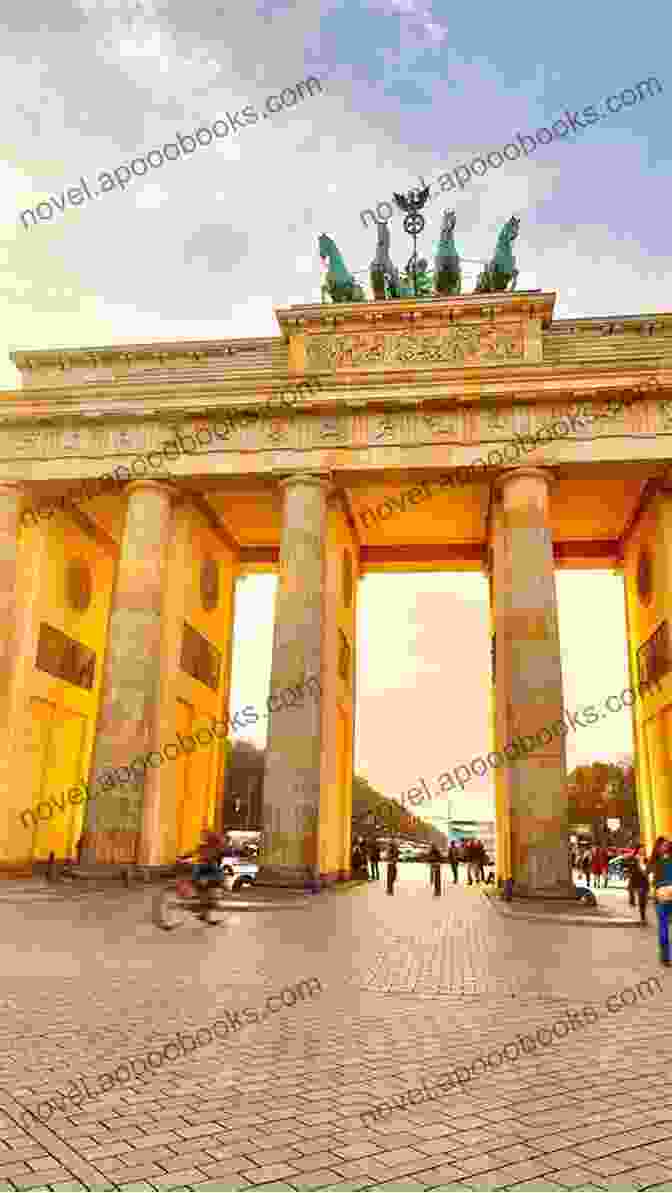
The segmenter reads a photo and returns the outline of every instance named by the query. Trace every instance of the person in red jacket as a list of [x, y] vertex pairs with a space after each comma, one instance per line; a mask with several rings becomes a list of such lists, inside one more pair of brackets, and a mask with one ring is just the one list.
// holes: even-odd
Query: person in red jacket
[[602, 866], [601, 851], [600, 847], [596, 846], [592, 849], [591, 862], [591, 872], [593, 876], [594, 884], [596, 888], [600, 885], [599, 879], [602, 872]]
[[608, 870], [609, 864], [609, 854], [606, 847], [602, 846], [600, 849], [601, 863], [601, 871], [603, 879], [603, 885], [605, 889], [608, 885], [609, 874]]

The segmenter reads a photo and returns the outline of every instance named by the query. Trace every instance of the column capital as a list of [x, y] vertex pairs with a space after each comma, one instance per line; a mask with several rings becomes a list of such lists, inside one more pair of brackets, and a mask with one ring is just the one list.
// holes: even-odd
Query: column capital
[[146, 478], [139, 478], [128, 483], [125, 494], [130, 495], [142, 490], [157, 491], [163, 495], [175, 499], [182, 496], [182, 491], [175, 485], [169, 482]]
[[278, 485], [281, 489], [300, 484], [312, 485], [326, 489], [328, 493], [333, 485], [333, 472], [330, 470], [306, 470], [284, 475], [278, 477]]
[[557, 478], [554, 471], [551, 467], [524, 466], [511, 469], [497, 475], [493, 482], [494, 493], [501, 493], [506, 485], [510, 482], [526, 478], [542, 480], [546, 485], [548, 491]]

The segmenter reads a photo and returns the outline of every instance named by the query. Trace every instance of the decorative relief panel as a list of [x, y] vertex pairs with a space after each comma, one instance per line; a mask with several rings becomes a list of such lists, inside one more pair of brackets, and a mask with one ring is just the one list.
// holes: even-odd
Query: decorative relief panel
[[373, 437], [375, 441], [397, 440], [401, 429], [402, 421], [400, 415], [386, 414], [382, 416], [374, 416], [372, 420], [375, 427], [373, 431]]
[[263, 424], [262, 437], [274, 444], [278, 444], [287, 445], [292, 428], [290, 418], [279, 416], [268, 420]]
[[201, 563], [200, 578], [200, 592], [203, 611], [210, 612], [217, 607], [219, 600], [219, 571], [217, 561], [208, 555]]
[[38, 430], [23, 430], [16, 433], [16, 437], [14, 441], [15, 450], [19, 453], [24, 453], [28, 455], [33, 455], [40, 454], [44, 444], [44, 435]]
[[666, 399], [661, 399], [658, 404], [659, 416], [660, 424], [663, 429], [668, 429], [672, 428], [672, 400]]
[[144, 436], [142, 428], [116, 428], [109, 433], [110, 447], [115, 451], [121, 453], [125, 453], [141, 451], [144, 445]]
[[425, 434], [428, 430], [433, 439], [434, 438], [445, 436], [454, 437], [458, 434], [458, 420], [456, 414], [439, 413], [433, 414], [425, 414], [420, 417], [420, 421]]
[[180, 662], [180, 668], [188, 674], [214, 691], [218, 690], [221, 668], [221, 653], [202, 635], [186, 622], [183, 622], [183, 631]]
[[93, 583], [91, 568], [87, 561], [83, 559], [73, 559], [68, 561], [66, 568], [66, 596], [68, 603], [72, 609], [78, 612], [85, 612], [91, 602]]
[[67, 450], [80, 451], [82, 447], [82, 430], [66, 429], [61, 432], [61, 442], [63, 449]]
[[47, 623], [41, 622], [35, 664], [36, 668], [52, 676], [88, 690], [92, 689], [94, 681], [96, 654], [77, 640], [72, 639]]
[[480, 441], [488, 440], [511, 439], [514, 429], [514, 411], [511, 407], [507, 409], [486, 399], [482, 399], [479, 407], [475, 410], [476, 428], [475, 438]]
[[320, 441], [334, 441], [341, 442], [350, 441], [351, 435], [350, 419], [346, 416], [333, 415], [324, 417], [318, 421], [318, 424], [314, 424], [314, 429], [315, 437]]
[[500, 364], [523, 359], [522, 330], [515, 326], [509, 331], [487, 327], [455, 326], [438, 332], [413, 334], [372, 332], [342, 335], [313, 335], [306, 338], [307, 368], [324, 371], [345, 368], [395, 367], [441, 364], [459, 367], [470, 364]]

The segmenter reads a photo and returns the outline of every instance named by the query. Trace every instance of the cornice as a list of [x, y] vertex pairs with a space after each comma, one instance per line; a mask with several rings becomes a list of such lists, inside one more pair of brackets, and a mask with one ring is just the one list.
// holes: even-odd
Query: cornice
[[37, 366], [59, 365], [65, 369], [71, 367], [73, 363], [82, 364], [99, 364], [105, 361], [136, 361], [147, 358], [167, 360], [186, 356], [196, 360], [221, 356], [235, 355], [239, 352], [282, 343], [282, 336], [225, 339], [221, 340], [171, 341], [161, 341], [99, 346], [46, 349], [17, 349], [9, 354], [11, 360], [19, 369]]
[[672, 327], [672, 312], [660, 312], [656, 313], [644, 313], [633, 315], [614, 315], [571, 318], [554, 320], [546, 331], [549, 334], [575, 331], [608, 335], [616, 335], [627, 330], [650, 334], [658, 327]]
[[[209, 417], [221, 410], [259, 411], [270, 399], [306, 375], [319, 382], [319, 389], [298, 401], [293, 409], [306, 412], [337, 408], [358, 412], [383, 406], [411, 410], [426, 402], [435, 405], [479, 405], [484, 401], [501, 400], [513, 405], [587, 399], [614, 392], [631, 391], [634, 400], [672, 391], [672, 369], [637, 360], [614, 363], [553, 365], [547, 362], [481, 367], [372, 370], [340, 370], [336, 373], [269, 375], [269, 370], [252, 370], [224, 381], [182, 383], [178, 388], [168, 383], [157, 385], [146, 382], [120, 390], [114, 382], [68, 387], [67, 396], [51, 387], [0, 391], [0, 425], [25, 423], [29, 417], [33, 426], [67, 419], [100, 426], [116, 420], [158, 421], [168, 423]], [[269, 408], [269, 416], [279, 408]]]
[[505, 318], [541, 319], [543, 327], [550, 326], [556, 296], [554, 292], [531, 291], [514, 291], [488, 295], [474, 294], [465, 296], [373, 301], [362, 303], [316, 303], [275, 309], [275, 315], [286, 343], [293, 334], [344, 331], [349, 325], [354, 328], [365, 326], [367, 330], [408, 326], [415, 327], [424, 324], [453, 324], [461, 321], [482, 322]]

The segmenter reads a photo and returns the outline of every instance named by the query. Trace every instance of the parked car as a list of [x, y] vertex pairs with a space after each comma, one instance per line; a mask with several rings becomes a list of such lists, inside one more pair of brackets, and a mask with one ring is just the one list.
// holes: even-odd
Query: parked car
[[221, 868], [223, 873], [233, 879], [232, 890], [236, 891], [247, 885], [255, 884], [259, 868], [258, 863], [248, 858], [242, 858], [236, 855], [228, 855], [222, 859]]
[[[222, 874], [228, 878], [232, 879], [232, 890], [236, 891], [247, 885], [255, 884], [259, 868], [258, 861], [248, 857], [242, 857], [239, 853], [229, 849], [222, 857], [219, 868]], [[178, 857], [178, 866], [190, 867], [198, 860], [196, 852]]]
[[622, 853], [610, 859], [608, 865], [608, 877], [620, 880], [625, 880], [627, 876], [627, 865], [635, 854], [635, 849]]

